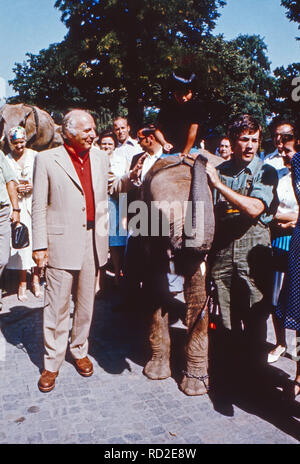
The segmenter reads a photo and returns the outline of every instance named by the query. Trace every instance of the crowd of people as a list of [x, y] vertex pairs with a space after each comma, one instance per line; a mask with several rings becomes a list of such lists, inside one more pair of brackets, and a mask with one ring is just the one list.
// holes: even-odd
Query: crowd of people
[[[106, 279], [105, 266], [110, 255], [116, 289], [122, 283], [122, 294], [124, 307], [140, 287], [143, 270], [142, 253], [143, 242], [128, 226], [126, 217], [122, 214], [122, 194], [127, 193], [130, 202], [138, 198], [146, 175], [158, 159], [168, 156], [184, 155], [195, 159], [198, 154], [196, 143], [202, 116], [201, 106], [193, 97], [192, 84], [193, 76], [186, 78], [174, 75], [171, 99], [161, 108], [156, 125], [145, 125], [139, 128], [136, 138], [132, 137], [128, 120], [121, 116], [114, 118], [113, 126], [97, 135], [94, 118], [87, 112], [78, 108], [65, 114], [62, 125], [63, 145], [38, 153], [26, 147], [26, 132], [21, 126], [13, 127], [8, 133], [11, 150], [7, 155], [0, 153], [1, 170], [0, 213], [0, 276], [5, 268], [19, 271], [18, 297], [23, 303], [27, 298], [27, 275], [31, 274], [33, 294], [37, 297], [41, 296], [40, 270], [46, 268], [45, 302], [43, 320], [45, 354], [43, 371], [38, 383], [40, 391], [48, 392], [53, 389], [68, 346], [70, 315], [69, 302], [72, 293], [74, 301], [74, 314], [69, 348], [79, 374], [87, 377], [93, 374], [93, 365], [88, 356], [88, 340], [96, 291], [102, 293]], [[249, 114], [244, 114], [233, 119], [226, 135], [220, 138], [216, 153], [221, 158], [218, 167], [207, 161], [206, 171], [214, 202], [216, 227], [214, 242], [209, 258], [210, 276], [216, 285], [222, 328], [231, 342], [241, 331], [251, 344], [257, 337], [257, 314], [272, 314], [277, 343], [268, 356], [268, 363], [276, 362], [286, 351], [285, 328], [294, 329], [299, 337], [300, 327], [300, 271], [299, 267], [300, 237], [298, 218], [300, 195], [299, 187], [300, 163], [298, 128], [290, 121], [275, 119], [270, 125], [275, 151], [261, 156], [262, 129], [257, 120]], [[13, 249], [10, 244], [10, 222], [27, 224], [31, 244], [23, 249]], [[300, 361], [297, 362], [294, 390], [295, 397], [300, 393]]]

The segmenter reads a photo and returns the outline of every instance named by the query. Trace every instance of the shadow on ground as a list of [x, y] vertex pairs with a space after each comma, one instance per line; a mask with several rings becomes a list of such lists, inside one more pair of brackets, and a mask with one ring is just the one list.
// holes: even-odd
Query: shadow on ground
[[215, 410], [224, 415], [230, 416], [234, 414], [233, 405], [252, 415], [258, 416], [294, 438], [300, 441], [300, 422], [296, 419], [300, 417], [300, 403], [293, 399], [291, 394], [292, 382], [288, 374], [281, 369], [267, 363], [267, 354], [271, 348], [269, 343], [265, 343], [258, 356], [252, 357], [246, 347], [243, 339], [237, 340], [234, 345], [230, 347], [226, 346], [226, 342], [221, 334], [213, 332], [210, 336], [210, 367], [211, 391], [209, 395]]
[[32, 308], [25, 306], [16, 306], [11, 308], [9, 313], [0, 314], [0, 328], [3, 335], [8, 343], [27, 353], [32, 363], [42, 370], [43, 366], [43, 355], [44, 349], [43, 345], [42, 322], [42, 307]]

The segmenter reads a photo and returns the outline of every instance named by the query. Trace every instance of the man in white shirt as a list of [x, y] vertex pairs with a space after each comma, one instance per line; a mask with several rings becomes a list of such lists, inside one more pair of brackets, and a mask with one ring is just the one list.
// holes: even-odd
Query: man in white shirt
[[140, 149], [139, 153], [132, 157], [129, 172], [121, 177], [117, 177], [111, 171], [109, 175], [109, 194], [112, 195], [116, 193], [127, 193], [132, 190], [135, 190], [135, 197], [139, 197], [139, 192], [135, 189], [140, 186], [141, 186], [146, 174], [157, 160], [161, 157], [165, 157], [167, 155], [163, 155], [161, 144], [157, 140], [155, 136], [155, 127], [153, 126], [148, 127], [147, 126], [138, 130], [137, 135]]
[[[131, 162], [130, 171], [123, 176], [118, 178], [110, 173], [109, 180], [109, 194], [120, 193], [130, 193], [128, 200], [128, 204], [140, 199], [140, 187], [144, 180], [147, 173], [158, 159], [165, 156], [162, 151], [162, 147], [155, 137], [155, 132], [156, 128], [153, 126], [145, 126], [138, 130], [137, 136], [140, 146], [143, 151], [133, 157]], [[125, 254], [124, 271], [124, 304], [132, 307], [133, 301], [139, 302], [138, 294], [140, 286], [140, 282], [143, 281], [143, 274], [145, 270], [145, 264], [143, 244], [140, 234], [135, 236], [135, 232], [131, 226], [129, 221], [129, 231]], [[125, 308], [121, 304], [120, 309]]]
[[113, 130], [118, 140], [118, 145], [114, 152], [114, 156], [118, 157], [119, 156], [125, 157], [130, 164], [133, 157], [137, 154], [141, 153], [142, 149], [138, 142], [130, 136], [130, 126], [126, 118], [122, 117], [117, 117], [113, 122]]
[[135, 166], [138, 160], [143, 156], [144, 160], [142, 166], [140, 174], [140, 185], [144, 180], [145, 176], [150, 169], [158, 159], [162, 156], [163, 152], [162, 147], [155, 137], [155, 127], [146, 127], [141, 129], [137, 133], [137, 137], [140, 145], [144, 152], [144, 153], [135, 156], [132, 160], [132, 166]]

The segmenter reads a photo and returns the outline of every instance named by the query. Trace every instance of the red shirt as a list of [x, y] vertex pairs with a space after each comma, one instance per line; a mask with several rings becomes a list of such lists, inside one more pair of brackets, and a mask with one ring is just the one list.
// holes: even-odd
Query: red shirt
[[89, 149], [85, 152], [81, 153], [81, 156], [76, 152], [74, 148], [64, 143], [64, 146], [69, 154], [72, 162], [78, 175], [80, 182], [84, 192], [86, 203], [87, 221], [95, 221], [95, 208], [94, 195], [92, 183], [91, 169], [89, 153]]

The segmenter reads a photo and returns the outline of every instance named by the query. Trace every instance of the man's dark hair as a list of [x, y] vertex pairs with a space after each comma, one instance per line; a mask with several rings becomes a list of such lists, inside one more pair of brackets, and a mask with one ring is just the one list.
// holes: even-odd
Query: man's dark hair
[[189, 90], [193, 90], [195, 75], [195, 74], [181, 69], [177, 69], [172, 73], [169, 86], [171, 91], [174, 92], [187, 93]]
[[147, 125], [144, 125], [139, 128], [137, 132], [140, 132], [144, 135], [142, 136], [148, 137], [150, 135], [155, 135], [156, 128], [155, 125], [151, 124]]
[[251, 133], [256, 133], [259, 129], [261, 135], [262, 130], [260, 125], [258, 121], [252, 116], [248, 114], [242, 114], [244, 115], [237, 116], [229, 126], [228, 129], [228, 137], [230, 141], [232, 148], [242, 132], [247, 131]]
[[279, 117], [275, 117], [270, 124], [269, 127], [272, 137], [278, 127], [282, 125], [287, 125], [291, 126], [294, 134], [296, 135], [296, 125], [291, 121], [287, 119]]
[[115, 146], [116, 148], [118, 144], [118, 140], [116, 136], [112, 130], [108, 129], [105, 130], [103, 130], [100, 134], [97, 143], [100, 144], [103, 138], [108, 137], [112, 138], [115, 144]]
[[227, 140], [231, 143], [230, 139], [228, 135], [224, 135], [220, 137], [219, 138], [218, 145], [220, 145], [221, 141], [225, 139], [226, 140]]

